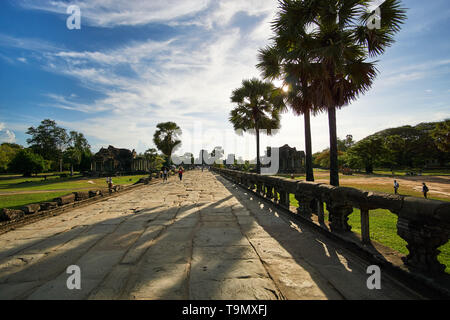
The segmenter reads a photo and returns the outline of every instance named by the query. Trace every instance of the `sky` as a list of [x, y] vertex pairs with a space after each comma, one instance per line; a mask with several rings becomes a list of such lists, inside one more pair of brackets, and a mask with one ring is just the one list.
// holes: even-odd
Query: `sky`
[[[237, 136], [227, 118], [234, 105], [230, 102], [231, 92], [242, 84], [242, 80], [261, 76], [256, 66], [258, 49], [270, 44], [272, 33], [270, 25], [277, 11], [276, 0], [98, 0], [0, 0], [0, 142], [14, 142], [26, 146], [27, 128], [38, 125], [44, 119], [51, 119], [64, 128], [81, 132], [88, 138], [94, 152], [111, 145], [141, 152], [153, 147], [153, 135], [159, 122], [175, 121], [182, 130], [182, 146], [176, 153], [190, 152], [197, 154], [202, 149], [211, 150], [216, 146], [223, 146], [226, 154], [234, 153], [247, 159], [256, 155], [255, 138], [251, 135]], [[446, 0], [402, 0], [408, 19], [395, 39], [396, 43], [377, 59], [378, 76], [371, 90], [337, 113], [338, 136], [342, 138], [351, 133], [356, 141], [386, 128], [450, 119], [450, 35], [450, 2]], [[278, 147], [286, 144], [304, 151], [304, 132], [303, 119], [288, 112], [282, 115], [280, 131], [271, 138], [262, 137], [262, 150], [267, 146]], [[328, 148], [329, 140], [327, 114], [322, 114], [312, 118], [312, 133], [313, 153]], [[77, 5], [81, 10], [80, 29], [69, 29], [67, 7]]]

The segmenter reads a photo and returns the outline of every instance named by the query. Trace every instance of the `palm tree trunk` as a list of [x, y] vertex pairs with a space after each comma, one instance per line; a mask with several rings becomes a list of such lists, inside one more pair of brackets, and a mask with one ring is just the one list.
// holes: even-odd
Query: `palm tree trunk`
[[330, 184], [334, 186], [339, 186], [339, 173], [338, 160], [337, 139], [336, 116], [336, 108], [331, 106], [328, 110], [329, 125], [330, 145]]
[[306, 177], [306, 181], [314, 181], [314, 178], [312, 162], [312, 149], [311, 134], [310, 115], [310, 111], [308, 110], [304, 113], [305, 135], [305, 149], [306, 154], [305, 163]]
[[260, 155], [260, 142], [259, 129], [256, 129], [256, 134], [257, 152], [257, 160], [256, 169], [258, 174], [261, 174], [261, 170]]

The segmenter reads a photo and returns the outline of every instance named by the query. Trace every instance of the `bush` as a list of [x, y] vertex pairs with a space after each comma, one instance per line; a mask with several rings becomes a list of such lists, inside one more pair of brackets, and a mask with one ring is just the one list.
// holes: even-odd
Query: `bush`
[[10, 172], [20, 173], [26, 176], [31, 176], [33, 173], [36, 174], [43, 172], [46, 168], [46, 163], [42, 156], [38, 155], [34, 153], [29, 150], [25, 149], [18, 152], [9, 164], [8, 168]]

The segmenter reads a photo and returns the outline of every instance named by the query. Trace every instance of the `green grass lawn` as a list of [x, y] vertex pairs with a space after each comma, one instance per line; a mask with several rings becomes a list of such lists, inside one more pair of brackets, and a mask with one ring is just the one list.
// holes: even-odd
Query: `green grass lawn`
[[[61, 178], [54, 178], [43, 181], [42, 178], [25, 178], [21, 177], [4, 179], [0, 179], [0, 192], [5, 193], [5, 192], [30, 191], [57, 190], [88, 190], [94, 188], [101, 188], [106, 187], [106, 178], [84, 178], [80, 176], [73, 176], [75, 177]], [[115, 184], [126, 185], [133, 184], [143, 177], [148, 175], [137, 175], [133, 176], [113, 177], [113, 183]]]
[[67, 191], [63, 191], [61, 192], [52, 192], [29, 194], [3, 195], [0, 196], [0, 208], [20, 209], [22, 206], [33, 203], [37, 203], [49, 201], [54, 200], [52, 199], [71, 193]]
[[[0, 208], [19, 208], [24, 205], [34, 203], [49, 201], [56, 197], [70, 193], [73, 191], [85, 191], [98, 189], [107, 187], [106, 178], [97, 178], [93, 179], [77, 176], [65, 178], [49, 177], [46, 181], [42, 181], [42, 177], [38, 177], [26, 178], [18, 176], [11, 176], [5, 177], [0, 175], [0, 193], [12, 193], [5, 195], [0, 195]], [[113, 177], [113, 183], [116, 185], [130, 185], [135, 183], [140, 179], [148, 175], [135, 175], [133, 176]], [[49, 191], [40, 193], [32, 193], [34, 191]], [[16, 195], [15, 192], [22, 192]], [[31, 193], [27, 193], [29, 190]]]

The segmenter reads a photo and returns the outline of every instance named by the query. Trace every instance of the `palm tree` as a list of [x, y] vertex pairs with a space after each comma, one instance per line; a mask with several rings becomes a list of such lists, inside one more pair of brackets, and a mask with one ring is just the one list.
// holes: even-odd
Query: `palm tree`
[[322, 108], [328, 111], [330, 140], [330, 185], [339, 186], [336, 117], [336, 110], [345, 106], [370, 89], [376, 76], [377, 72], [374, 61], [367, 61], [384, 53], [385, 49], [395, 42], [393, 38], [406, 18], [405, 9], [401, 8], [399, 0], [387, 0], [379, 6], [381, 15], [380, 28], [369, 28], [368, 24], [374, 17], [374, 10], [368, 10], [372, 2], [367, 0], [280, 0], [280, 10], [273, 24], [275, 46], [283, 48], [292, 61], [296, 61], [301, 69], [309, 66], [312, 61], [315, 69], [314, 77], [308, 80], [313, 89], [315, 107]]
[[155, 132], [153, 141], [158, 149], [166, 156], [168, 163], [171, 163], [171, 158], [173, 151], [181, 145], [181, 141], [178, 139], [182, 132], [180, 128], [176, 123], [172, 122], [167, 122], [165, 123], [159, 123], [157, 126], [157, 131]]
[[[287, 99], [288, 104], [296, 115], [304, 115], [305, 139], [305, 168], [307, 181], [314, 181], [313, 165], [312, 160], [312, 150], [310, 116], [319, 113], [320, 109], [316, 107], [314, 100], [315, 96], [314, 89], [311, 82], [317, 65], [308, 59], [308, 52], [304, 50], [302, 59], [292, 55], [291, 50], [292, 46], [292, 42], [282, 42], [280, 37], [276, 46], [268, 47], [260, 50], [258, 58], [260, 62], [257, 67], [262, 70], [264, 78], [273, 80], [282, 78], [284, 87], [288, 88]], [[307, 42], [308, 37], [306, 35], [302, 37], [303, 43]], [[300, 37], [296, 37], [298, 42]]]
[[229, 120], [233, 125], [235, 130], [241, 130], [243, 131], [254, 130], [256, 135], [257, 155], [257, 173], [261, 174], [260, 151], [260, 131], [265, 129], [269, 136], [274, 132], [272, 131], [280, 128], [280, 113], [285, 111], [285, 107], [284, 98], [281, 90], [277, 88], [270, 82], [264, 82], [255, 78], [248, 80], [243, 80], [241, 87], [232, 91], [231, 101], [238, 106], [231, 111]]

